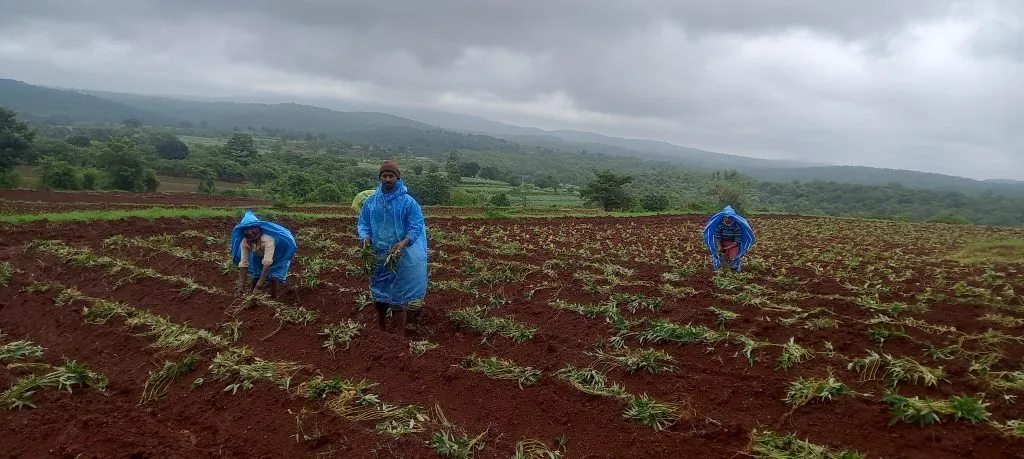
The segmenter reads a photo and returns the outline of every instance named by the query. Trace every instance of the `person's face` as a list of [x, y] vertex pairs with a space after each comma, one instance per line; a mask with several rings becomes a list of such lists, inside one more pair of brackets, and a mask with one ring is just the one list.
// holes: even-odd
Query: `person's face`
[[389, 171], [385, 171], [380, 174], [380, 181], [381, 181], [383, 190], [387, 193], [394, 191], [396, 187], [398, 178], [395, 174]]
[[261, 232], [260, 232], [259, 228], [252, 227], [254, 228], [247, 228], [242, 231], [246, 239], [250, 242], [255, 242], [260, 236]]
[[732, 225], [733, 221], [734, 220], [730, 217], [726, 217], [723, 219], [723, 223], [726, 225]]

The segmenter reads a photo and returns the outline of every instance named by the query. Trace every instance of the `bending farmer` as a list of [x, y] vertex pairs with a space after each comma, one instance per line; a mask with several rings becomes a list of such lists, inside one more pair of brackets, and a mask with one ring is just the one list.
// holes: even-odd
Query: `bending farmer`
[[753, 231], [746, 220], [742, 217], [730, 206], [726, 206], [723, 210], [713, 216], [708, 222], [704, 230], [705, 244], [711, 253], [713, 269], [717, 270], [720, 266], [720, 253], [724, 255], [732, 270], [736, 272], [741, 271], [741, 259], [753, 245], [755, 240]]
[[416, 200], [410, 195], [401, 177], [397, 164], [389, 160], [383, 162], [379, 171], [380, 183], [374, 193], [367, 197], [361, 208], [357, 226], [358, 235], [364, 248], [371, 246], [377, 260], [376, 267], [371, 274], [370, 285], [378, 316], [379, 327], [385, 330], [387, 310], [392, 311], [400, 335], [405, 336], [406, 311], [411, 303], [420, 303], [425, 296], [428, 282], [427, 247], [426, 229], [422, 209]]
[[[276, 297], [278, 293], [278, 286], [286, 281], [292, 259], [298, 247], [291, 231], [277, 224], [259, 220], [250, 209], [232, 231], [231, 251], [233, 263], [239, 267], [239, 274], [237, 282], [237, 290], [239, 294], [254, 293], [269, 280], [271, 295]], [[252, 279], [247, 289], [245, 281], [248, 272]]]

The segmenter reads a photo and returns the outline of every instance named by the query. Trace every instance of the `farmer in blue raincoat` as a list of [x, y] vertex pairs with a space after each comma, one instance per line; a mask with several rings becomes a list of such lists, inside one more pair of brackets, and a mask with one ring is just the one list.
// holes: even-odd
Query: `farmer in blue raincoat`
[[[400, 335], [405, 337], [406, 313], [411, 303], [420, 303], [425, 296], [428, 282], [427, 241], [424, 217], [420, 205], [408, 192], [396, 163], [390, 160], [382, 162], [379, 171], [380, 183], [375, 192], [366, 199], [361, 208], [357, 226], [358, 235], [364, 247], [372, 247], [377, 259], [376, 267], [371, 276], [370, 285], [378, 316], [378, 324], [381, 330], [386, 329], [386, 316], [388, 309], [392, 311]], [[397, 263], [386, 263], [389, 256], [397, 259]]]
[[720, 255], [725, 255], [726, 262], [730, 264], [732, 271], [737, 272], [741, 271], [742, 258], [753, 245], [755, 241], [754, 233], [748, 222], [731, 207], [727, 205], [724, 209], [711, 217], [705, 227], [703, 233], [706, 246], [711, 253], [713, 269], [718, 270], [721, 264]]
[[[286, 228], [278, 224], [258, 219], [250, 209], [234, 228], [231, 237], [231, 252], [233, 263], [239, 267], [239, 274], [237, 288], [239, 294], [254, 293], [269, 280], [271, 295], [276, 298], [279, 284], [285, 283], [297, 246], [294, 235]], [[251, 277], [251, 283], [247, 289], [245, 280], [248, 273]]]

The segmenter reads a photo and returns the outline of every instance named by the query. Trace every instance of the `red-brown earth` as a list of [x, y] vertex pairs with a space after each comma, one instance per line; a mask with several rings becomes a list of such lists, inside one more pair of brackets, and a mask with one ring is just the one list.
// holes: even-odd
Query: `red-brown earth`
[[[301, 364], [288, 391], [264, 380], [234, 395], [209, 373], [210, 362], [220, 349], [201, 346], [193, 350], [202, 358], [196, 370], [175, 381], [165, 399], [138, 405], [149, 372], [184, 355], [154, 348], [152, 338], [116, 318], [100, 325], [83, 321], [84, 300], [55, 306], [56, 291], [29, 293], [23, 289], [38, 282], [57, 282], [95, 298], [112, 300], [221, 335], [228, 321], [236, 270], [222, 271], [218, 258], [188, 259], [172, 255], [186, 250], [226, 257], [226, 239], [236, 219], [137, 219], [65, 224], [38, 222], [9, 226], [4, 231], [0, 259], [16, 268], [7, 287], [0, 288], [0, 345], [24, 338], [45, 347], [43, 360], [56, 365], [66, 356], [110, 378], [108, 394], [77, 386], [71, 393], [42, 388], [32, 397], [37, 407], [0, 411], [6, 456], [15, 457], [437, 457], [428, 444], [438, 425], [427, 422], [425, 431], [395, 438], [372, 430], [378, 421], [348, 421], [331, 410], [325, 401], [308, 401], [295, 394], [295, 387], [315, 374], [376, 382], [370, 391], [389, 404], [422, 406], [424, 414], [436, 405], [470, 437], [484, 432], [476, 457], [511, 457], [519, 440], [538, 439], [555, 449], [559, 438], [565, 440], [565, 457], [733, 457], [748, 453], [753, 430], [790, 434], [828, 448], [854, 450], [872, 457], [1024, 457], [1024, 441], [1008, 437], [987, 422], [957, 422], [948, 415], [935, 425], [891, 424], [883, 381], [862, 381], [846, 364], [871, 350], [945, 369], [945, 378], [933, 388], [901, 381], [900, 394], [934, 399], [983, 393], [992, 422], [1024, 418], [1018, 390], [996, 392], [963, 354], [947, 361], [925, 355], [926, 343], [978, 351], [977, 336], [993, 329], [1005, 335], [995, 346], [1003, 353], [991, 371], [1024, 369], [1023, 329], [982, 319], [987, 313], [1024, 319], [1021, 296], [988, 299], [958, 296], [957, 281], [997, 293], [1008, 287], [1024, 293], [1024, 264], [961, 265], [944, 257], [967, 242], [1003, 230], [847, 220], [768, 216], [751, 219], [759, 238], [740, 276], [711, 273], [700, 234], [704, 217], [465, 219], [435, 217], [428, 212], [432, 283], [421, 328], [404, 339], [376, 328], [373, 307], [357, 311], [357, 297], [368, 289], [365, 277], [350, 275], [345, 265], [320, 271], [316, 288], [305, 285], [307, 263], [316, 257], [356, 265], [354, 218], [276, 220], [296, 233], [300, 248], [280, 302], [319, 312], [316, 323], [283, 325], [265, 305], [240, 311], [241, 338], [230, 346], [249, 346], [257, 358]], [[626, 347], [663, 349], [679, 370], [654, 374], [595, 364], [595, 342], [615, 335], [615, 328], [601, 315], [589, 318], [553, 303], [603, 304], [618, 292], [661, 300], [660, 310], [618, 308], [631, 323]], [[675, 424], [660, 432], [624, 417], [625, 400], [584, 394], [554, 374], [566, 366], [598, 366], [630, 393], [686, 407]], [[122, 284], [127, 274], [80, 266], [28, 245], [34, 240], [52, 240], [171, 276], [186, 277], [217, 291], [181, 295], [182, 283], [145, 277]], [[660, 318], [679, 325], [701, 325], [772, 344], [755, 351], [752, 364], [730, 338], [716, 345], [639, 342], [636, 335]], [[908, 337], [871, 341], [868, 322], [880, 314], [856, 304], [876, 291], [879, 304], [926, 304], [926, 312], [901, 312], [894, 319], [914, 318], [927, 325], [955, 327], [956, 331], [932, 332], [901, 324]], [[463, 307], [494, 304], [488, 316], [510, 317], [537, 330], [521, 344], [497, 335], [489, 338], [456, 327], [447, 314]], [[800, 377], [826, 377], [830, 372], [858, 393], [793, 409], [783, 402], [789, 383]], [[459, 367], [460, 361], [470, 354], [501, 357], [543, 372], [539, 382], [524, 387]], [[326, 352], [319, 332], [324, 325], [350, 318], [365, 326], [348, 349]], [[814, 352], [813, 358], [787, 369], [776, 368], [782, 345], [790, 339]], [[318, 441], [297, 441], [297, 414], [306, 407], [324, 433]], [[476, 283], [476, 293], [455, 288], [480, 272], [515, 271], [522, 264], [526, 275]], [[145, 247], [104, 243], [113, 236], [143, 239], [167, 234], [172, 244]], [[417, 357], [409, 353], [409, 341], [428, 340], [440, 346]], [[9, 387], [25, 370], [0, 367], [0, 384]], [[806, 321], [824, 316], [839, 321], [836, 328], [808, 329]], [[710, 306], [739, 314], [720, 326]], [[888, 234], [907, 235], [907, 245], [887, 240]], [[735, 295], [754, 285], [753, 297]], [[928, 289], [944, 298], [922, 295]]]

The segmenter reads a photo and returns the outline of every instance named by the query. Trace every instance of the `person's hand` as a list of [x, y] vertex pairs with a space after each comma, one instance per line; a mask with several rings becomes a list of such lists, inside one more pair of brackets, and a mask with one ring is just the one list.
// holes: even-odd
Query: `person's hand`
[[391, 248], [389, 252], [390, 254], [394, 254], [396, 253], [400, 254], [402, 250], [406, 247], [407, 243], [407, 239], [403, 239], [397, 243]]

